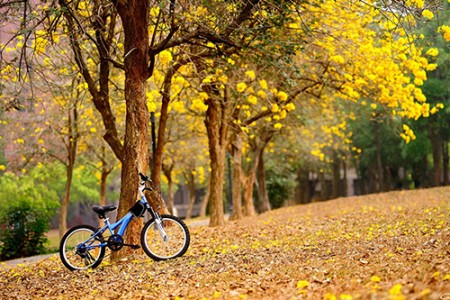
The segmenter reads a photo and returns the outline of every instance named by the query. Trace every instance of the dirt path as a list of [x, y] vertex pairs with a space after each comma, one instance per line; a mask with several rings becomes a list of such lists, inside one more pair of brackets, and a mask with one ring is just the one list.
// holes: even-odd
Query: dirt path
[[12, 260], [0, 262], [0, 270], [8, 269], [9, 268], [14, 267], [31, 264], [56, 255], [59, 255], [56, 253], [52, 253], [54, 254], [48, 254], [36, 256], [29, 257], [25, 257]]

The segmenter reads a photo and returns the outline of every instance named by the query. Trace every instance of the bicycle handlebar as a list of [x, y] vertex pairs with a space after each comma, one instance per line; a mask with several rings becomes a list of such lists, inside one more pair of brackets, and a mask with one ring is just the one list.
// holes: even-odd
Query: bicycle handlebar
[[145, 175], [140, 172], [139, 174], [142, 181], [145, 181], [152, 182], [150, 178], [149, 177]]

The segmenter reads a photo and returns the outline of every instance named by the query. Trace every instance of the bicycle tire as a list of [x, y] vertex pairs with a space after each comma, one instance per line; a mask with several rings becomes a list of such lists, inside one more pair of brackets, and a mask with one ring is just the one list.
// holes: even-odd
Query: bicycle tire
[[163, 229], [167, 235], [168, 239], [164, 240], [156, 222], [154, 218], [148, 221], [144, 226], [141, 232], [141, 244], [145, 253], [155, 261], [168, 260], [184, 255], [189, 247], [190, 241], [190, 233], [185, 223], [177, 217], [170, 215], [161, 215]]
[[[78, 270], [84, 270], [90, 268], [96, 268], [103, 260], [105, 253], [105, 247], [96, 247], [92, 249], [87, 249], [77, 250], [77, 246], [85, 241], [97, 231], [94, 227], [87, 225], [78, 225], [68, 230], [61, 240], [59, 250], [60, 259], [65, 266], [71, 271]], [[100, 244], [103, 239], [102, 235], [98, 235], [98, 239], [94, 239], [89, 244], [89, 246]]]

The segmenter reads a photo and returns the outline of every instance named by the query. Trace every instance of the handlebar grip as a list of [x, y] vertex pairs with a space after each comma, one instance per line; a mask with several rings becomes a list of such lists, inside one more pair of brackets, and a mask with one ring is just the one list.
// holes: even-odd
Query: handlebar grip
[[151, 179], [147, 176], [145, 175], [140, 172], [139, 173], [139, 174], [141, 178], [141, 180], [151, 182]]

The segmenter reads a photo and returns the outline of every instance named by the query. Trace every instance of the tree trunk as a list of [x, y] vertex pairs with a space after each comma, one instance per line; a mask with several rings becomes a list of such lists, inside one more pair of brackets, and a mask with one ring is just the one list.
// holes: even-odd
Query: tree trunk
[[171, 166], [163, 165], [162, 169], [165, 176], [168, 181], [168, 191], [167, 208], [170, 214], [174, 214], [174, 184], [172, 176], [173, 164]]
[[[153, 193], [150, 193], [150, 204], [161, 213], [164, 213], [166, 210], [165, 204], [160, 195], [161, 174], [163, 162], [163, 157], [165, 142], [165, 135], [169, 114], [168, 106], [169, 106], [172, 82], [173, 77], [182, 65], [178, 63], [171, 66], [167, 72], [165, 77], [161, 94], [162, 94], [162, 101], [159, 122], [156, 150], [154, 154], [154, 159], [151, 172], [151, 177], [153, 182], [156, 189]], [[172, 208], [173, 210], [173, 203]]]
[[333, 155], [332, 174], [332, 198], [338, 198], [340, 195], [341, 188], [340, 187], [340, 160], [337, 152], [334, 152]]
[[[106, 168], [105, 162], [102, 162], [102, 169], [100, 187], [100, 200], [99, 205], [103, 206], [106, 205], [106, 196], [107, 182], [107, 178], [110, 173], [112, 170]], [[99, 228], [100, 227], [102, 227], [104, 222], [100, 219], [98, 219]]]
[[373, 126], [374, 134], [374, 141], [376, 148], [376, 164], [378, 187], [376, 191], [381, 192], [385, 190], [384, 185], [384, 173], [382, 159], [381, 147], [381, 143], [379, 133], [379, 123], [376, 121], [373, 122], [374, 128]]
[[309, 172], [304, 170], [300, 167], [297, 172], [297, 177], [296, 182], [297, 182], [295, 199], [295, 203], [298, 204], [305, 204], [310, 202], [311, 196], [309, 180]]
[[73, 108], [69, 110], [68, 119], [68, 127], [70, 131], [66, 142], [67, 160], [66, 171], [67, 179], [65, 187], [65, 193], [60, 206], [59, 220], [58, 221], [60, 240], [67, 230], [67, 214], [68, 208], [70, 201], [70, 197], [71, 187], [73, 176], [73, 172], [76, 158], [78, 139], [79, 136], [78, 131], [78, 114], [77, 109], [75, 104]]
[[192, 217], [192, 213], [195, 202], [196, 197], [195, 181], [195, 177], [193, 173], [191, 171], [190, 174], [186, 177], [188, 177], [189, 199], [189, 204], [186, 215], [186, 219], [190, 219]]
[[252, 217], [256, 215], [255, 209], [253, 201], [253, 194], [254, 184], [256, 176], [256, 169], [252, 168], [252, 169], [249, 174], [245, 175], [244, 186], [243, 184], [244, 196], [244, 215], [248, 217]]
[[[122, 157], [121, 190], [118, 213], [118, 219], [124, 216], [134, 204], [138, 197], [139, 172], [147, 173], [149, 157], [148, 146], [148, 129], [149, 115], [146, 103], [146, 81], [151, 74], [148, 66], [149, 58], [149, 21], [149, 2], [137, 0], [117, 1], [117, 10], [121, 18], [124, 30], [124, 39], [125, 86], [126, 118], [125, 134]], [[125, 243], [132, 244], [139, 244], [140, 232], [142, 225], [142, 218], [136, 218], [129, 224], [125, 238]], [[122, 251], [118, 252], [120, 256], [124, 256], [132, 251], [130, 247], [125, 247]]]
[[320, 194], [321, 200], [328, 200], [329, 196], [328, 188], [325, 176], [325, 174], [323, 171], [319, 173], [320, 182], [321, 186], [321, 190]]
[[233, 168], [233, 174], [232, 181], [233, 189], [232, 193], [233, 205], [233, 214], [230, 218], [234, 220], [242, 219], [243, 215], [242, 210], [242, 139], [240, 134], [237, 134], [233, 143], [232, 144]]
[[211, 169], [209, 202], [210, 208], [210, 226], [220, 226], [224, 225], [223, 187], [224, 179], [224, 174], [225, 148], [223, 144], [223, 136], [221, 130], [221, 123], [219, 107], [215, 100], [210, 98], [208, 101], [208, 108], [206, 112], [205, 124], [207, 130]]
[[257, 183], [258, 193], [260, 201], [260, 212], [263, 213], [271, 210], [271, 206], [268, 195], [267, 191], [266, 182], [265, 172], [264, 155], [264, 151], [261, 151], [258, 165], [257, 170]]
[[203, 199], [201, 205], [200, 213], [200, 217], [206, 217], [206, 212], [209, 201], [210, 195], [211, 175], [208, 179], [207, 191], [206, 194]]
[[441, 184], [441, 175], [442, 171], [441, 164], [443, 160], [442, 159], [442, 152], [443, 148], [442, 145], [442, 141], [438, 134], [434, 128], [433, 124], [430, 124], [428, 129], [430, 142], [431, 142], [432, 149], [433, 163], [433, 172], [432, 183], [431, 181], [432, 186], [440, 186]]
[[448, 142], [444, 140], [444, 141], [442, 144], [442, 151], [443, 171], [443, 185], [445, 186], [449, 185], [449, 153]]
[[60, 206], [59, 219], [58, 223], [59, 229], [59, 233], [60, 239], [61, 239], [67, 230], [67, 214], [68, 208], [70, 201], [70, 194], [73, 175], [73, 163], [68, 163], [66, 175], [67, 173], [67, 179], [65, 187], [65, 193]]

